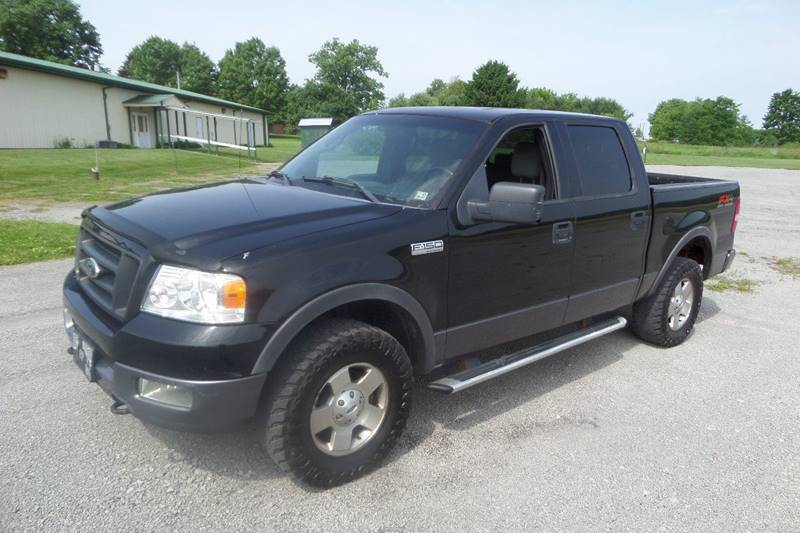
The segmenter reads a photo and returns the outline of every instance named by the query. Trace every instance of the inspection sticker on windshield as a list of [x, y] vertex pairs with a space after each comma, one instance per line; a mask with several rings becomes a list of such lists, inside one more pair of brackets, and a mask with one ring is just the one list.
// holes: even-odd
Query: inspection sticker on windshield
[[410, 244], [412, 256], [421, 255], [439, 252], [443, 251], [443, 240], [434, 240], [436, 241], [431, 241], [415, 243]]
[[427, 200], [429, 193], [424, 191], [416, 191], [416, 192], [413, 198], [414, 200], [418, 200], [423, 201]]

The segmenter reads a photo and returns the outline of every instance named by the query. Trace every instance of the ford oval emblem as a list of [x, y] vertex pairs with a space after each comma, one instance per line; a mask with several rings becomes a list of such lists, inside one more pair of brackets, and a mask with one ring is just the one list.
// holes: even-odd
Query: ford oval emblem
[[78, 263], [79, 270], [87, 277], [94, 279], [100, 276], [102, 269], [95, 259], [91, 257], [81, 259]]

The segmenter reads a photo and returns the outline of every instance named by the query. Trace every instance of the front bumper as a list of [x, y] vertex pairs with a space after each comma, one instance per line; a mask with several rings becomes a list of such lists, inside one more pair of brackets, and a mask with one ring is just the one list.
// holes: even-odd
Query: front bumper
[[[241, 424], [255, 415], [267, 374], [248, 375], [253, 362], [266, 342], [267, 331], [262, 327], [247, 324], [219, 326], [186, 323], [141, 313], [125, 324], [115, 322], [85, 296], [73, 275], [69, 274], [64, 282], [63, 303], [76, 328], [95, 348], [95, 374], [98, 385], [113, 398], [127, 404], [131, 413], [143, 420], [169, 428], [187, 431], [214, 431]], [[177, 385], [189, 391], [192, 399], [190, 407], [181, 407], [146, 398], [139, 393], [139, 382], [141, 378], [170, 385]]]
[[[192, 381], [172, 378], [139, 370], [101, 357], [95, 367], [98, 385], [110, 396], [126, 404], [133, 415], [143, 420], [164, 427], [185, 431], [203, 432], [216, 431], [239, 425], [253, 417], [255, 412], [264, 383], [266, 374], [256, 375], [237, 379], [213, 381]], [[142, 378], [172, 385], [178, 385], [188, 390], [192, 398], [192, 407], [185, 408], [148, 399], [139, 394], [139, 380]]]

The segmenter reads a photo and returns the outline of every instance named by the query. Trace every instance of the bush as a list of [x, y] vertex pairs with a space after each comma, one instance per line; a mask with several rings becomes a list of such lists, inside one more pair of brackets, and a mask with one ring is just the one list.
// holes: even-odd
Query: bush
[[57, 137], [54, 141], [54, 148], [61, 149], [65, 149], [72, 148], [74, 140], [68, 137]]

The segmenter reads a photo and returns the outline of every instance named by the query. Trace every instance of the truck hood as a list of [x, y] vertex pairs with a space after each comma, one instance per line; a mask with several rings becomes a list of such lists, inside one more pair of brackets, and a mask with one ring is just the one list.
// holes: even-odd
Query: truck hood
[[167, 191], [91, 209], [88, 215], [110, 229], [137, 241], [149, 249], [154, 258], [173, 259], [186, 263], [205, 262], [214, 259], [216, 263], [231, 256], [311, 233], [391, 215], [403, 208], [397, 206], [373, 203], [354, 198], [324, 193], [300, 187], [249, 179], [244, 179], [191, 188]]

